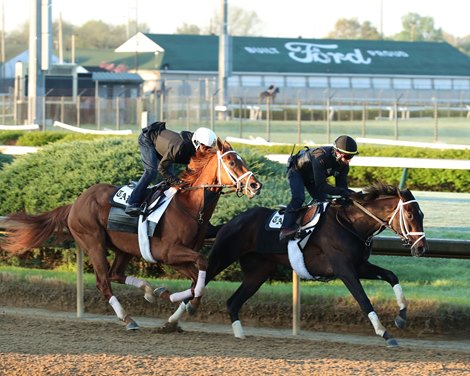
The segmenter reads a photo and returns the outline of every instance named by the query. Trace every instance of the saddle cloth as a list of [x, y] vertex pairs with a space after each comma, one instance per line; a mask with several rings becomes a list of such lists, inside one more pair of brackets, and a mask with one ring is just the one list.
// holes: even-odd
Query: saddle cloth
[[[131, 183], [131, 184], [119, 187], [115, 193], [110, 197], [109, 201], [112, 207], [108, 216], [108, 229], [121, 232], [125, 232], [138, 233], [138, 226], [139, 218], [127, 215], [124, 211], [135, 184]], [[163, 203], [163, 193], [165, 192], [163, 184], [161, 184], [148, 188], [146, 193], [147, 211], [146, 215], [149, 216]], [[150, 223], [148, 227], [148, 236], [153, 236], [158, 220]]]
[[164, 191], [161, 189], [158, 191], [159, 186], [151, 188], [151, 201], [145, 214], [145, 218], [142, 214], [138, 217], [132, 217], [124, 213], [124, 208], [132, 191], [133, 187], [129, 186], [125, 186], [118, 189], [110, 199], [112, 205], [108, 218], [108, 229], [116, 231], [137, 233], [139, 245], [142, 257], [149, 262], [155, 263], [158, 261], [153, 258], [151, 253], [149, 237], [153, 236], [157, 225], [163, 214], [177, 191], [173, 186]]

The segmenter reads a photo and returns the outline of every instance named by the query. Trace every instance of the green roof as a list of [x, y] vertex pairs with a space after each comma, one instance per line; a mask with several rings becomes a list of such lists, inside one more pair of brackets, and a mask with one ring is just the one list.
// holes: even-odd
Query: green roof
[[[233, 60], [232, 73], [252, 73], [340, 74], [381, 75], [463, 76], [470, 77], [470, 57], [464, 54], [447, 43], [435, 42], [407, 42], [385, 41], [281, 38], [243, 37], [232, 37]], [[143, 34], [164, 49], [161, 67], [166, 66], [169, 71], [218, 71], [218, 57], [219, 37], [211, 35], [149, 34]], [[143, 58], [140, 66], [145, 69], [144, 54], [138, 53]], [[155, 58], [150, 60], [155, 64]]]

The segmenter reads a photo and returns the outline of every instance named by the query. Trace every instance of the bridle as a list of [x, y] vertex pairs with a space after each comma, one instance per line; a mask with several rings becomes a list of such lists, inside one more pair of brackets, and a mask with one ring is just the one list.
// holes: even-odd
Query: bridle
[[[238, 158], [240, 158], [238, 154], [234, 150], [230, 150], [222, 154], [221, 154], [220, 150], [217, 150], [218, 162], [218, 179], [219, 185], [221, 182], [221, 166], [223, 167], [226, 173], [232, 182], [236, 192], [239, 196], [241, 192], [241, 194], [248, 193], [249, 185], [249, 181], [254, 174], [249, 170], [242, 175], [237, 177], [233, 174], [227, 165], [223, 160], [223, 157], [231, 153], [235, 153]], [[246, 184], [244, 185], [242, 184], [242, 180], [246, 178]]]
[[[250, 186], [249, 182], [253, 175], [252, 171], [247, 171], [242, 175], [238, 177], [234, 175], [223, 159], [227, 155], [232, 153], [236, 154], [238, 158], [240, 158], [237, 152], [230, 150], [223, 153], [219, 150], [217, 150], [218, 165], [217, 168], [217, 184], [205, 184], [189, 187], [181, 187], [180, 190], [191, 190], [211, 188], [234, 188], [233, 190], [225, 193], [235, 192], [239, 197], [246, 193], [250, 192], [248, 187]], [[232, 184], [222, 184], [221, 173], [223, 169], [232, 182]], [[246, 184], [241, 183], [243, 179], [246, 179]]]
[[[401, 197], [389, 221], [388, 222], [381, 219], [376, 216], [363, 206], [357, 202], [358, 201], [353, 200], [353, 204], [366, 214], [377, 221], [381, 226], [377, 232], [380, 233], [384, 228], [388, 228], [399, 236], [404, 243], [404, 244], [413, 248], [419, 241], [425, 237], [425, 232], [416, 232], [410, 231], [405, 216], [404, 206], [418, 201], [414, 199], [404, 202]], [[399, 218], [400, 228], [400, 232], [396, 231], [392, 226], [392, 222], [397, 214]], [[411, 245], [410, 235], [420, 237]]]
[[[245, 193], [249, 192], [249, 181], [254, 174], [249, 170], [237, 178], [231, 171], [223, 159], [226, 155], [232, 153], [236, 154], [239, 159], [239, 154], [232, 150], [222, 153], [217, 149], [218, 166], [217, 164], [217, 184], [204, 184], [188, 187], [180, 187], [179, 190], [192, 190], [212, 188], [234, 188], [233, 190], [226, 193], [235, 192], [240, 198]], [[189, 212], [175, 200], [175, 203], [178, 208], [192, 218], [199, 224], [203, 223], [203, 217], [206, 205], [205, 199], [199, 209], [197, 216], [194, 216]], [[232, 184], [222, 184], [221, 175], [222, 167], [232, 182]], [[248, 180], [245, 185], [241, 184], [243, 179]], [[217, 198], [222, 192], [217, 192], [216, 194]]]

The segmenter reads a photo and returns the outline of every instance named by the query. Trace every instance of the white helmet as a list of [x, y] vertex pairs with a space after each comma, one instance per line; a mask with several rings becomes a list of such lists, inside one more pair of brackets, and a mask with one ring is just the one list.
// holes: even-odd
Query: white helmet
[[196, 150], [197, 150], [200, 145], [204, 145], [208, 147], [215, 147], [217, 141], [217, 137], [215, 133], [211, 130], [207, 128], [201, 127], [200, 126], [193, 134], [192, 138], [192, 142]]

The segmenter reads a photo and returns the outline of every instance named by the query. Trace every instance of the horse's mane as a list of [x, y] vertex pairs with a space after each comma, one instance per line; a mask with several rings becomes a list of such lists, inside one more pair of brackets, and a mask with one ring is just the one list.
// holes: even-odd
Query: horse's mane
[[388, 196], [398, 196], [398, 191], [397, 187], [380, 182], [377, 182], [370, 186], [363, 189], [363, 191], [354, 193], [350, 197], [356, 200], [365, 202], [374, 200], [383, 195]]
[[195, 181], [201, 174], [209, 162], [214, 156], [216, 153], [216, 149], [206, 149], [206, 151], [202, 152], [201, 149], [198, 149], [195, 155], [191, 159], [188, 165], [186, 170], [181, 173], [179, 177], [183, 182], [191, 186]]

